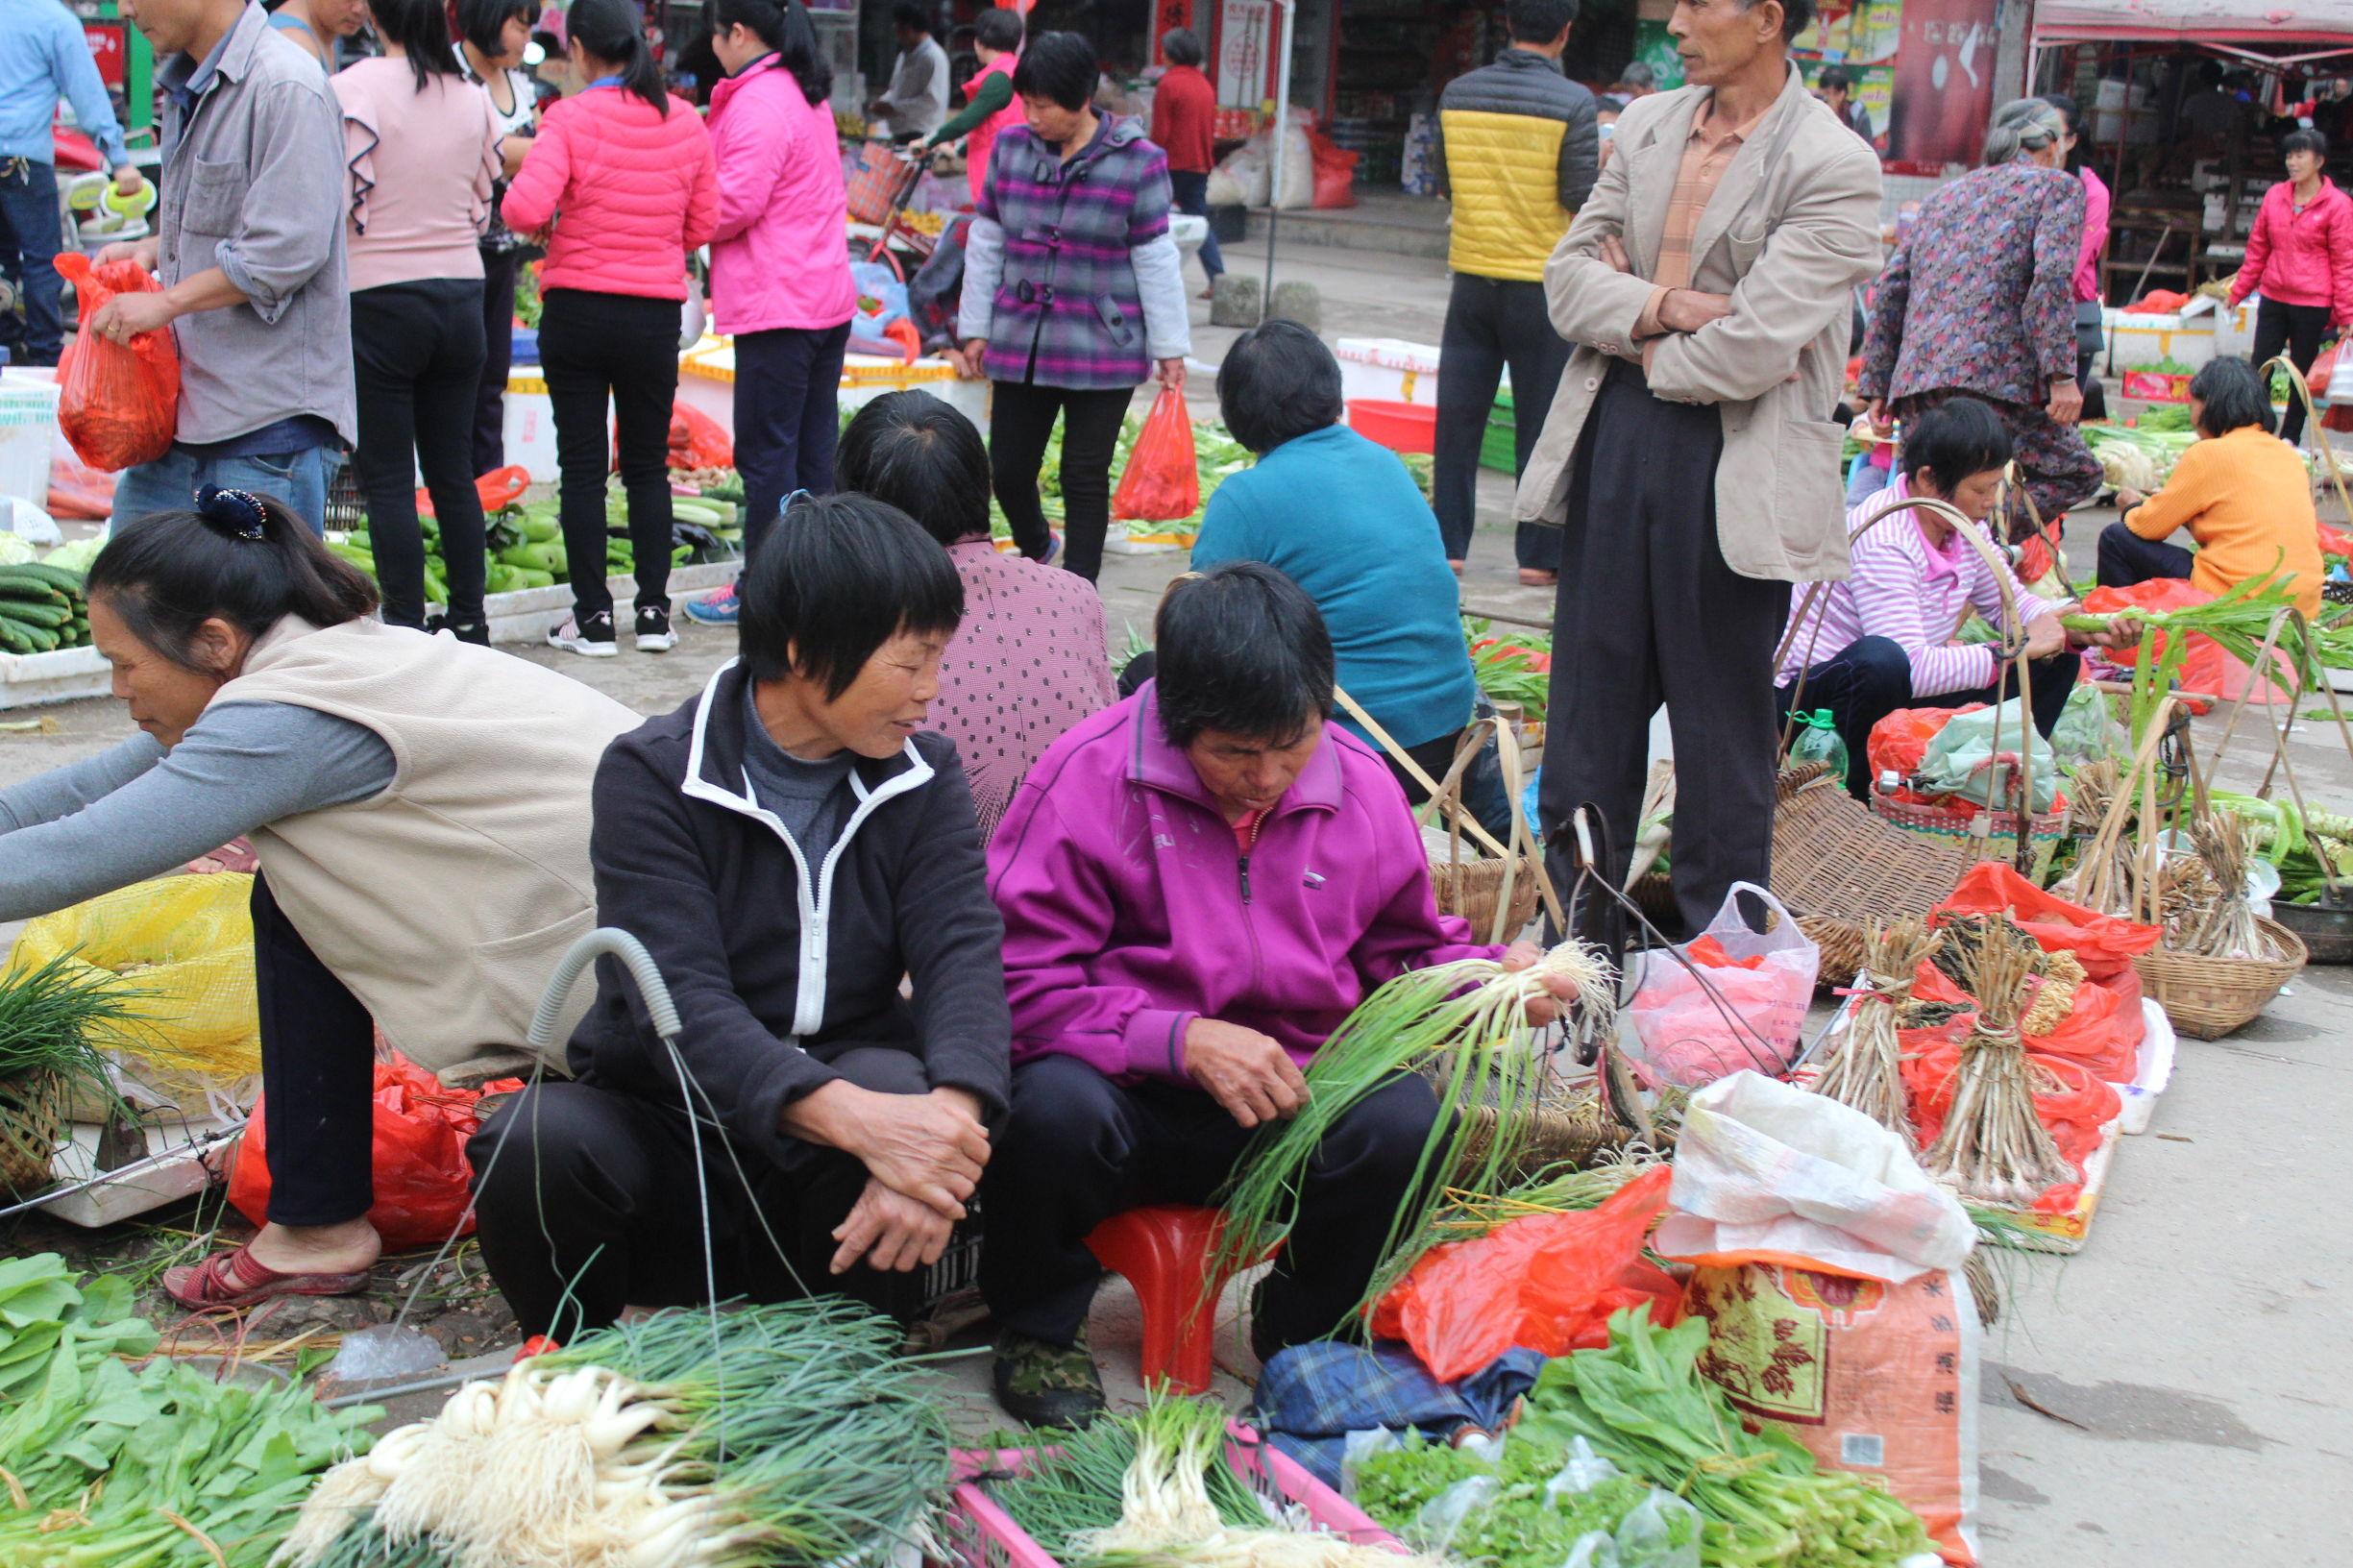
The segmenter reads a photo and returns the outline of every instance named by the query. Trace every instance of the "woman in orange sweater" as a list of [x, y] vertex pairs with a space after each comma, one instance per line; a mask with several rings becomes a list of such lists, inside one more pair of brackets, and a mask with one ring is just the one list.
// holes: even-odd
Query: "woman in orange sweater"
[[[2117, 493], [2121, 519], [2103, 529], [2098, 542], [2096, 578], [2101, 586], [2128, 586], [2158, 577], [2184, 578], [2218, 596], [2245, 580], [2289, 574], [2283, 586], [2305, 615], [2316, 614], [2321, 600], [2322, 565], [2309, 478], [2297, 451], [2273, 436], [2269, 402], [2250, 363], [2227, 357], [2208, 363], [2191, 382], [2190, 405], [2199, 440], [2183, 454], [2163, 490], [2147, 498], [2126, 487]], [[2185, 527], [2198, 548], [2194, 551], [2163, 541]]]

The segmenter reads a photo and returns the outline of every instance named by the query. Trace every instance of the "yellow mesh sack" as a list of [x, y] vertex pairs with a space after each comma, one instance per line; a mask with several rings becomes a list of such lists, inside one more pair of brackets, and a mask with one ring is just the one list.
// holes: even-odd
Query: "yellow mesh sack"
[[122, 977], [126, 988], [142, 993], [132, 1004], [133, 1018], [93, 1031], [91, 1043], [118, 1058], [130, 1072], [167, 1094], [233, 1092], [260, 1070], [251, 905], [253, 878], [249, 873], [175, 874], [129, 886], [27, 923], [9, 954], [8, 968], [22, 972], [67, 953], [77, 963]]

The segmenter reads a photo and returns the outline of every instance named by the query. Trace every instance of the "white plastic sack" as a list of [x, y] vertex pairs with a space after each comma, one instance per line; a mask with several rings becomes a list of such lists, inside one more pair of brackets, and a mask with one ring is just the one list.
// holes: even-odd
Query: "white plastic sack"
[[62, 543], [62, 534], [55, 521], [44, 508], [31, 501], [20, 498], [0, 498], [0, 503], [8, 507], [6, 531], [36, 547], [51, 547]]
[[[1269, 206], [1273, 196], [1272, 129], [1262, 129], [1215, 166], [1211, 175], [1206, 199], [1211, 206], [1240, 205], [1259, 209]], [[1313, 148], [1307, 130], [1311, 119], [1306, 110], [1294, 109], [1284, 138], [1284, 166], [1279, 207], [1285, 210], [1309, 208], [1312, 206], [1314, 180]]]
[[1251, 137], [1213, 167], [1208, 183], [1206, 200], [1211, 207], [1238, 205], [1255, 208], [1266, 206], [1268, 184], [1268, 144], [1262, 135]]
[[[1762, 957], [1762, 966], [1753, 969], [1695, 965], [1699, 975], [1665, 954], [1644, 954], [1630, 1016], [1639, 1043], [1633, 1055], [1638, 1069], [1653, 1082], [1694, 1088], [1743, 1070], [1784, 1072], [1798, 1055], [1820, 961], [1820, 949], [1800, 928], [1795, 918], [1765, 888], [1735, 882], [1707, 932], [1735, 960]], [[1746, 891], [1779, 918], [1773, 932], [1753, 933], [1738, 912], [1738, 896]]]
[[1667, 1214], [1653, 1243], [1662, 1257], [1688, 1261], [1727, 1255], [1775, 1254], [1810, 1261], [1817, 1266], [1901, 1285], [1932, 1269], [1958, 1271], [1975, 1243], [1974, 1227], [1956, 1197], [1924, 1175], [1904, 1140], [1868, 1116], [1835, 1101], [1745, 1070], [1709, 1086], [1691, 1097], [1678, 1142]]

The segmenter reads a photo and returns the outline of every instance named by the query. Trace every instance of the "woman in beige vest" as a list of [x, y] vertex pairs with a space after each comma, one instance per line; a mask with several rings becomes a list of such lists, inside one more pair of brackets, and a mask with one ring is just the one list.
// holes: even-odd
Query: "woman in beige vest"
[[92, 636], [141, 735], [98, 755], [0, 792], [0, 919], [26, 919], [171, 870], [243, 834], [259, 856], [252, 901], [266, 1124], [274, 1180], [267, 1223], [250, 1243], [164, 1276], [172, 1296], [195, 1310], [248, 1306], [276, 1295], [349, 1293], [363, 1287], [380, 1246], [369, 1220], [373, 1033], [437, 1073], [473, 1078], [520, 1065], [530, 1014], [562, 951], [594, 922], [588, 846], [591, 780], [607, 741], [637, 724], [636, 714], [587, 687], [494, 650], [380, 624], [375, 584], [332, 555], [278, 502], [206, 486], [196, 509], [154, 514], [125, 527], [92, 564], [87, 583]]

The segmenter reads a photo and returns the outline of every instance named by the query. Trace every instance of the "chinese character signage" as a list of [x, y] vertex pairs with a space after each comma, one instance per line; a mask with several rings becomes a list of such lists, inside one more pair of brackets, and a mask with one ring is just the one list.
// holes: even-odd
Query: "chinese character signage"
[[1223, 0], [1219, 28], [1215, 84], [1219, 105], [1254, 110], [1273, 94], [1269, 85], [1270, 63], [1274, 58], [1272, 38], [1273, 6], [1269, 0]]
[[1996, 47], [1995, 0], [1904, 0], [1893, 89], [1887, 156], [1892, 161], [1913, 165], [1973, 164], [1977, 159], [1992, 114]]

